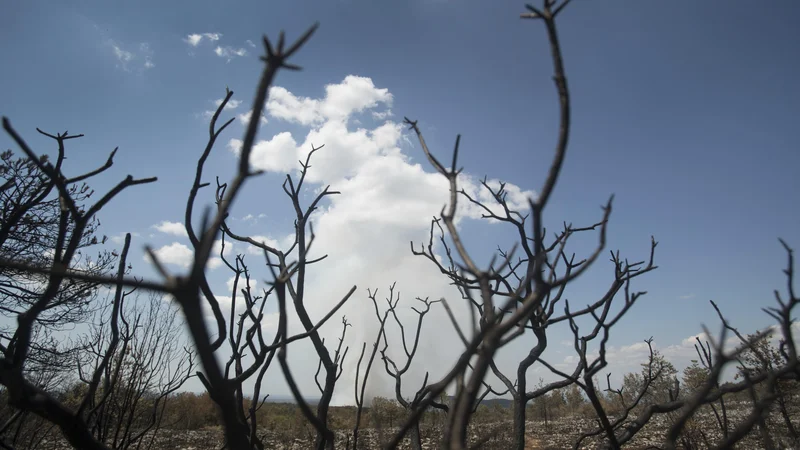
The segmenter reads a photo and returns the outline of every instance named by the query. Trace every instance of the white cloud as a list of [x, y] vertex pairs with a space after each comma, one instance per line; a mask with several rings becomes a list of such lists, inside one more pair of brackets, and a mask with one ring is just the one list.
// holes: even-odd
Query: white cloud
[[[249, 283], [252, 294], [256, 296], [258, 292], [257, 288], [258, 280], [251, 277]], [[247, 285], [247, 281], [243, 275], [241, 275], [237, 284], [237, 290], [245, 289]], [[228, 292], [232, 292], [234, 286], [235, 276], [232, 276], [226, 281], [226, 285], [228, 289]]]
[[271, 89], [267, 106], [268, 113], [273, 117], [305, 125], [310, 125], [324, 121], [334, 119], [346, 121], [353, 113], [361, 112], [381, 104], [392, 106], [393, 96], [386, 88], [377, 89], [370, 78], [352, 75], [348, 75], [340, 84], [330, 84], [325, 87], [326, 94], [324, 99], [314, 99], [296, 96], [284, 88], [276, 86]]
[[248, 54], [246, 49], [242, 48], [236, 48], [229, 46], [217, 46], [214, 50], [214, 52], [217, 56], [225, 58], [230, 61], [235, 57], [240, 57], [245, 56]]
[[686, 300], [691, 299], [695, 297], [695, 294], [693, 293], [688, 293], [690, 294], [681, 295], [678, 297], [679, 299]]
[[392, 105], [393, 97], [386, 88], [377, 89], [370, 78], [348, 75], [341, 84], [331, 84], [326, 86], [326, 97], [321, 107], [323, 116], [330, 119], [344, 119], [354, 113], [368, 108], [372, 108], [383, 102], [387, 107]]
[[139, 73], [155, 67], [153, 60], [154, 53], [148, 43], [140, 43], [134, 50], [112, 39], [106, 39], [104, 44], [110, 47], [114, 56], [117, 61], [117, 67], [127, 72], [135, 70]]
[[[309, 267], [306, 280], [306, 304], [312, 319], [319, 318], [355, 284], [360, 288], [342, 311], [355, 326], [347, 339], [350, 345], [359, 345], [364, 340], [373, 339], [377, 330], [371, 304], [366, 297], [366, 288], [379, 288], [385, 295], [386, 287], [395, 281], [403, 297], [401, 308], [409, 321], [414, 321], [414, 314], [409, 312], [415, 297], [450, 298], [457, 317], [468, 317], [460, 295], [433, 266], [410, 252], [409, 242], [427, 240], [431, 218], [438, 215], [450, 196], [447, 180], [426, 165], [413, 163], [401, 147], [406, 148], [402, 124], [386, 119], [394, 97], [387, 89], [376, 87], [370, 78], [349, 75], [341, 83], [326, 85], [324, 98], [298, 96], [282, 87], [272, 87], [267, 105], [267, 113], [274, 118], [309, 127], [303, 136], [284, 131], [255, 142], [250, 161], [255, 168], [278, 173], [295, 172], [298, 168], [298, 160], [305, 160], [313, 145], [325, 147], [314, 154], [306, 180], [310, 183], [309, 192], [328, 184], [342, 195], [329, 197], [312, 217], [316, 239], [309, 257], [316, 258], [328, 253], [330, 257]], [[440, 349], [459, 347], [456, 334], [448, 327], [431, 326], [439, 321], [450, 323], [441, 307], [433, 307], [423, 331], [423, 340], [435, 340], [442, 345], [423, 348], [409, 374], [408, 386], [421, 381], [427, 368], [431, 370], [431, 378], [441, 374], [452, 362], [449, 352]], [[508, 183], [506, 190], [511, 206], [525, 211], [529, 192]], [[490, 199], [489, 194], [481, 192], [478, 178], [464, 174], [459, 180], [465, 190], [477, 199]], [[480, 212], [461, 199], [458, 211], [459, 220], [480, 217]], [[379, 121], [373, 126], [354, 126], [354, 114], [366, 113]], [[337, 340], [332, 336], [341, 332], [340, 327], [332, 324], [323, 328], [331, 343]], [[268, 236], [259, 236], [263, 241], [290, 245], [290, 237], [279, 239]], [[227, 145], [233, 153], [238, 153], [242, 144], [239, 139], [231, 139]], [[345, 373], [353, 372], [354, 359], [346, 363]], [[492, 180], [488, 183], [495, 187], [500, 181]], [[349, 381], [341, 381], [341, 385], [351, 385]], [[350, 397], [343, 393], [341, 402]], [[248, 253], [261, 253], [248, 248]], [[382, 380], [376, 375], [376, 385]]]
[[[296, 165], [297, 144], [294, 140], [289, 132], [282, 132], [268, 140], [259, 141], [254, 147], [252, 151], [251, 160], [255, 168], [280, 172], [285, 172], [290, 170]], [[231, 139], [228, 144], [229, 150], [238, 155], [243, 143], [240, 139]]]
[[[223, 45], [219, 43], [223, 37], [223, 33], [192, 33], [181, 39], [190, 46], [190, 55], [194, 55], [194, 49], [199, 48], [203, 42], [207, 42], [213, 46], [212, 51], [219, 57], [226, 58], [228, 62], [237, 57], [242, 57], [248, 55], [248, 51], [242, 47], [227, 45]], [[245, 43], [252, 47], [256, 46], [249, 40]]]
[[218, 41], [222, 37], [222, 33], [203, 33], [199, 34], [190, 34], [182, 40], [193, 47], [197, 47], [204, 39], [214, 42]]
[[[109, 239], [111, 242], [116, 244], [121, 245], [124, 243], [126, 233], [123, 233], [125, 232], [110, 236]], [[142, 236], [137, 232], [131, 232], [131, 234], [132, 238], [136, 238]]]
[[[221, 105], [224, 99], [218, 99], [213, 101], [213, 102], [216, 107], [214, 110], [207, 110], [203, 112], [203, 117], [207, 118], [211, 118], [216, 113], [216, 109]], [[229, 110], [233, 110], [237, 108], [241, 105], [242, 101], [234, 99], [230, 99], [225, 105], [222, 111]], [[242, 114], [239, 115], [241, 118]]]
[[[153, 251], [158, 261], [163, 264], [175, 265], [183, 268], [187, 268], [192, 264], [194, 251], [187, 246], [178, 242], [170, 243]], [[144, 258], [146, 262], [151, 262], [148, 254], [145, 254]]]
[[[280, 250], [285, 248], [287, 246], [282, 246], [277, 240], [264, 236], [255, 235], [250, 237], [255, 241]], [[254, 255], [263, 255], [263, 250], [255, 246], [248, 244], [247, 249], [247, 253]]]
[[[276, 311], [272, 313], [264, 313], [260, 323], [262, 330], [269, 335], [277, 329], [278, 323], [278, 315]], [[215, 293], [214, 296], [217, 301], [223, 316], [227, 322], [233, 305], [233, 300], [229, 293], [226, 295], [219, 295]], [[216, 330], [216, 324], [212, 310], [209, 305], [208, 301], [203, 297], [201, 304], [201, 309], [206, 320], [208, 329], [212, 330]], [[241, 294], [237, 294], [235, 309], [235, 313], [237, 316], [245, 313], [245, 303], [242, 298]], [[244, 321], [245, 328], [251, 327], [252, 322], [249, 317], [245, 316]], [[252, 291], [254, 296], [263, 294]]]
[[[154, 252], [159, 262], [180, 267], [185, 269], [190, 267], [194, 259], [194, 251], [187, 245], [177, 242], [172, 243], [158, 248]], [[218, 239], [212, 248], [212, 252], [207, 264], [208, 269], [212, 270], [222, 266], [223, 262], [219, 257], [214, 255], [219, 255], [222, 241]], [[227, 256], [232, 252], [233, 248], [230, 243], [226, 243], [223, 255]], [[149, 263], [151, 262], [149, 255], [145, 254], [143, 259]]]
[[[494, 214], [503, 217], [505, 213], [502, 207], [495, 199], [492, 193], [483, 186], [477, 178], [468, 175], [464, 175], [459, 177], [458, 181], [461, 188], [472, 198], [479, 201], [489, 208]], [[519, 187], [510, 183], [506, 183], [504, 187], [505, 197], [507, 203], [510, 210], [521, 212], [523, 215], [528, 206], [528, 198], [535, 198], [535, 193], [531, 191], [524, 191]], [[465, 199], [461, 199], [463, 209], [461, 211], [462, 215], [475, 219], [480, 219], [487, 213], [484, 209], [472, 203]], [[499, 191], [501, 181], [496, 179], [490, 179], [485, 182], [495, 193]]]
[[119, 61], [123, 64], [128, 64], [126, 63], [133, 59], [133, 54], [130, 52], [122, 50], [117, 44], [113, 43], [111, 45], [115, 55]]
[[163, 221], [150, 227], [162, 233], [178, 236], [187, 236], [187, 232], [183, 223]]
[[269, 96], [267, 103], [267, 110], [270, 115], [276, 118], [298, 123], [305, 125], [310, 125], [322, 119], [319, 117], [318, 108], [319, 101], [308, 98], [294, 96], [291, 92], [279, 86], [275, 86], [270, 89]]
[[245, 41], [247, 45], [253, 48], [257, 47], [256, 46], [251, 40], [247, 40]]
[[388, 109], [388, 110], [380, 112], [376, 111], [372, 111], [372, 117], [378, 120], [384, 120], [388, 118], [393, 117], [392, 109]]
[[201, 41], [203, 37], [201, 34], [189, 34], [183, 41], [194, 47], [198, 46]]
[[255, 214], [249, 213], [244, 216], [240, 218], [233, 220], [238, 220], [246, 222], [258, 222], [258, 221], [267, 217], [267, 215], [263, 213]]
[[[239, 114], [237, 117], [240, 122], [243, 126], [247, 126], [249, 124], [252, 114], [252, 110], [247, 111], [247, 112]], [[263, 125], [268, 123], [268, 119], [267, 118], [263, 113], [260, 118], [260, 123]]]
[[[620, 346], [610, 346], [606, 347], [606, 359], [609, 365], [615, 372], [622, 371], [623, 374], [628, 371], [634, 370], [638, 371], [641, 363], [646, 362], [649, 356], [649, 348], [646, 342], [640, 341], [631, 344]], [[578, 356], [573, 353], [565, 357], [561, 368], [574, 368], [579, 361]], [[599, 353], [598, 349], [590, 349], [587, 353], [588, 360], [591, 361], [599, 357]], [[658, 348], [654, 341], [653, 346], [654, 350]]]
[[708, 339], [708, 335], [704, 332], [702, 332], [697, 334], [690, 336], [682, 340], [680, 346], [688, 348], [694, 348], [694, 345], [697, 344], [697, 340], [699, 339], [701, 343], [705, 343]]
[[[226, 104], [224, 108], [224, 110], [229, 110], [239, 108], [237, 107], [241, 105], [242, 101], [234, 99], [230, 99]], [[221, 105], [224, 99], [218, 99], [214, 101], [214, 103], [218, 108], [220, 104]]]
[[225, 240], [223, 248], [223, 241], [218, 239], [213, 244], [211, 254], [214, 255], [220, 255], [220, 250], [224, 251], [222, 253], [226, 258], [231, 255], [234, 249], [234, 244], [229, 240]]

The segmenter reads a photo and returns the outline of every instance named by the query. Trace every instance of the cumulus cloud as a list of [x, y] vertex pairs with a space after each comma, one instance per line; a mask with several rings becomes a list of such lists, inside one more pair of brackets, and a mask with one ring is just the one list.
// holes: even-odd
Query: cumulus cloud
[[[190, 267], [194, 259], [194, 251], [188, 246], [179, 242], [174, 242], [156, 249], [154, 253], [160, 263], [175, 266], [185, 269]], [[226, 243], [223, 249], [221, 240], [216, 240], [212, 249], [211, 256], [208, 261], [207, 267], [212, 270], [220, 267], [223, 263], [219, 256], [213, 256], [220, 254], [220, 250], [224, 250], [223, 255], [228, 256], [233, 250], [231, 243]], [[144, 254], [144, 260], [149, 263], [153, 263], [148, 254]]]
[[[638, 371], [640, 364], [646, 362], [649, 357], [649, 348], [646, 342], [640, 341], [626, 345], [618, 346], [608, 346], [606, 349], [606, 359], [610, 367], [614, 367], [614, 371], [623, 371], [622, 373], [629, 371]], [[561, 364], [556, 364], [556, 368], [572, 370], [579, 362], [579, 356], [576, 354], [570, 354], [566, 356]], [[599, 357], [599, 351], [595, 349], [587, 352], [587, 358], [591, 361]], [[652, 348], [657, 349], [657, 345], [654, 343]]]
[[[173, 243], [166, 245], [154, 250], [154, 254], [160, 263], [174, 265], [184, 268], [188, 268], [192, 264], [194, 252], [188, 246], [174, 241]], [[145, 254], [144, 258], [146, 262], [151, 262], [149, 255]]]
[[162, 233], [178, 236], [187, 236], [186, 230], [184, 224], [182, 223], [166, 221], [163, 221], [150, 227]]
[[[649, 349], [645, 342], [640, 341], [620, 346], [608, 346], [606, 353], [606, 357], [612, 376], [612, 383], [621, 383], [624, 373], [641, 371], [641, 364], [646, 364], [649, 356]], [[680, 372], [694, 360], [699, 359], [696, 347], [699, 341], [700, 345], [713, 342], [718, 342], [719, 336], [715, 334], [709, 337], [704, 331], [681, 339], [678, 343], [653, 342], [653, 348], [662, 354]], [[554, 364], [557, 368], [568, 371], [576, 366], [579, 357], [571, 354], [565, 357], [562, 362]], [[742, 343], [738, 337], [729, 335], [723, 344], [724, 351], [732, 352], [741, 347]], [[767, 328], [772, 331], [769, 339], [776, 348], [784, 337], [782, 332], [776, 324]], [[728, 381], [735, 373], [737, 364], [732, 364], [724, 368], [722, 378]], [[800, 345], [800, 321], [792, 324], [792, 333], [796, 343]], [[590, 360], [597, 357], [598, 353], [596, 349], [587, 354]]]
[[[235, 302], [229, 292], [225, 295], [220, 295], [214, 292], [214, 298], [216, 299], [223, 317], [228, 318], [232, 308], [236, 316], [241, 316], [245, 311], [245, 304], [240, 293], [238, 293]], [[260, 323], [262, 330], [269, 336], [277, 330], [278, 322], [278, 314], [275, 312], [265, 312]], [[206, 321], [206, 325], [209, 330], [216, 330], [217, 325], [214, 316], [213, 312], [206, 298], [204, 296], [201, 305], [201, 310]], [[245, 330], [252, 325], [252, 320], [246, 314], [243, 318]], [[224, 347], [219, 351], [223, 354], [229, 350]], [[224, 356], [220, 355], [220, 359], [227, 358], [228, 354]], [[261, 295], [252, 291], [254, 295]], [[241, 279], [239, 289], [242, 285]]]
[[[286, 246], [282, 245], [276, 240], [266, 236], [254, 235], [251, 238], [255, 241], [263, 244], [280, 250], [285, 248]], [[252, 246], [248, 246], [247, 251], [249, 254], [256, 255], [262, 255], [263, 251], [257, 247], [250, 245]]]
[[393, 116], [391, 109], [389, 109], [385, 111], [373, 111], [372, 114], [373, 118], [377, 120], [384, 120]]
[[319, 100], [302, 97], [297, 97], [287, 90], [279, 86], [275, 86], [270, 89], [269, 96], [267, 103], [267, 110], [270, 115], [276, 118], [298, 123], [304, 125], [311, 125], [321, 120], [319, 113]]
[[224, 242], [220, 239], [219, 239], [214, 242], [211, 253], [213, 255], [219, 255], [222, 250], [222, 256], [223, 254], [226, 258], [233, 254], [234, 248], [234, 244], [228, 240]]
[[[474, 199], [479, 201], [485, 206], [494, 214], [502, 217], [505, 213], [503, 208], [495, 199], [492, 192], [504, 194], [505, 199], [510, 209], [524, 213], [528, 206], [528, 198], [536, 199], [536, 195], [533, 191], [523, 190], [518, 186], [508, 183], [503, 184], [501, 189], [501, 185], [502, 181], [497, 179], [490, 179], [483, 181], [469, 175], [462, 175], [458, 180], [461, 187], [467, 195]], [[484, 209], [470, 202], [464, 202], [461, 214], [474, 219], [480, 219], [487, 213]], [[485, 187], [487, 186], [493, 191], [491, 192]], [[489, 222], [494, 222], [494, 219], [490, 219]]]
[[[699, 340], [704, 346], [706, 342], [718, 342], [719, 336], [717, 335], [709, 336], [704, 332], [684, 338], [680, 344], [671, 345], [664, 349], [664, 354], [671, 354], [680, 357], [698, 357], [694, 348]], [[773, 345], [778, 346], [781, 340], [786, 339], [780, 326], [776, 324], [762, 330], [770, 333], [768, 338]], [[742, 342], [738, 337], [729, 333], [723, 347], [726, 351], [732, 351], [741, 346]], [[800, 322], [794, 322], [791, 327], [791, 332], [795, 342], [800, 345]]]
[[[309, 198], [327, 184], [342, 194], [329, 197], [312, 217], [316, 239], [309, 257], [331, 256], [310, 267], [306, 277], [306, 304], [312, 319], [320, 319], [354, 284], [361, 288], [341, 311], [354, 325], [346, 340], [353, 346], [372, 339], [377, 331], [372, 307], [366, 296], [366, 288], [384, 290], [395, 281], [402, 297], [399, 315], [410, 323], [416, 319], [411, 307], [416, 305], [415, 297], [449, 298], [459, 318], [468, 317], [459, 293], [432, 266], [410, 252], [409, 242], [427, 240], [431, 220], [449, 200], [448, 181], [427, 166], [413, 162], [403, 149], [407, 147], [403, 125], [389, 119], [393, 97], [388, 89], [376, 86], [370, 78], [350, 75], [339, 83], [327, 85], [321, 99], [298, 95], [278, 86], [272, 88], [266, 106], [270, 119], [292, 123], [306, 128], [301, 135], [283, 131], [256, 142], [250, 159], [254, 168], [276, 173], [294, 172], [314, 146], [325, 146], [312, 156], [312, 167], [306, 176]], [[443, 309], [434, 307], [423, 330], [423, 340], [435, 340], [443, 345], [423, 348], [408, 374], [408, 386], [421, 381], [428, 369], [434, 377], [450, 367], [449, 352], [440, 349], [460, 347], [455, 332], [446, 327], [430, 326], [436, 322], [449, 323]], [[480, 178], [463, 173], [458, 182], [474, 199], [491, 200], [491, 195], [480, 186]], [[524, 213], [531, 192], [508, 183], [505, 188], [510, 206]], [[481, 217], [481, 212], [462, 200], [458, 210], [458, 221]], [[375, 373], [373, 394], [391, 395], [380, 390], [392, 384]], [[366, 114], [374, 119], [372, 126], [356, 125], [355, 115]], [[277, 239], [273, 236], [257, 236], [270, 244], [292, 243], [289, 238]], [[242, 140], [230, 139], [228, 147], [235, 155], [240, 152]], [[333, 343], [339, 327], [325, 326], [324, 331]], [[489, 179], [488, 184], [496, 189], [501, 181]], [[354, 362], [347, 361], [345, 373], [355, 372], [349, 369]], [[341, 401], [347, 402], [348, 395], [342, 393]], [[342, 385], [350, 385], [350, 381], [341, 381]]]
[[276, 86], [271, 89], [269, 99], [266, 106], [269, 114], [274, 117], [303, 125], [310, 125], [322, 122], [326, 120], [347, 120], [352, 114], [373, 108], [379, 104], [383, 104], [388, 107], [392, 106], [393, 96], [386, 88], [376, 88], [371, 78], [352, 75], [348, 75], [341, 84], [330, 84], [325, 87], [326, 94], [323, 99], [314, 99], [296, 96], [284, 88]]
[[[254, 147], [252, 153], [251, 162], [257, 169], [269, 170], [279, 172], [284, 172], [292, 170], [297, 161], [297, 144], [290, 132], [282, 132], [267, 140], [259, 141]], [[243, 143], [240, 139], [231, 139], [228, 144], [229, 150], [238, 155]]]
[[[250, 120], [252, 116], [252, 110], [239, 114], [237, 117], [240, 123], [245, 127], [249, 125]], [[260, 118], [260, 124], [263, 125], [268, 123], [268, 119], [263, 113]]]
[[198, 46], [200, 42], [202, 39], [202, 35], [198, 34], [191, 34], [184, 38], [184, 42], [188, 43], [189, 45], [194, 47]]
[[[247, 285], [246, 279], [243, 276], [239, 278], [237, 285], [237, 290], [245, 289]], [[257, 293], [258, 280], [251, 278], [249, 284], [251, 290], [254, 294]], [[227, 280], [226, 285], [228, 289], [228, 292], [232, 292], [234, 286], [235, 276], [232, 276]]]

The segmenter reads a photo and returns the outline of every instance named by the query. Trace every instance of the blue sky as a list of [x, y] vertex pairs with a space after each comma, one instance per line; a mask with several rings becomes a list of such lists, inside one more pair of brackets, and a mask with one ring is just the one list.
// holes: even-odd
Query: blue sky
[[[360, 285], [349, 318], [367, 306], [366, 288], [383, 288], [395, 278], [408, 297], [445, 295], [446, 287], [425, 262], [408, 256], [408, 240], [425, 240], [426, 221], [443, 203], [441, 192], [425, 194], [440, 187], [414, 139], [398, 125], [404, 115], [419, 120], [430, 147], [448, 159], [456, 133], [462, 133], [461, 162], [470, 176], [507, 180], [526, 192], [539, 189], [550, 161], [559, 116], [543, 24], [518, 19], [524, 3], [430, 0], [395, 2], [342, 1], [292, 2], [241, 1], [228, 3], [183, 0], [168, 2], [10, 2], [0, 20], [0, 86], [0, 110], [39, 152], [52, 151], [52, 145], [34, 130], [82, 132], [86, 137], [68, 147], [68, 171], [98, 166], [115, 146], [120, 146], [115, 167], [92, 186], [102, 188], [128, 174], [159, 177], [159, 183], [126, 192], [100, 215], [106, 235], [137, 232], [133, 262], [139, 274], [155, 276], [141, 256], [144, 243], [171, 252], [178, 263], [184, 238], [155, 230], [155, 224], [182, 221], [184, 202], [208, 130], [205, 114], [230, 86], [241, 105], [224, 113], [227, 118], [248, 112], [259, 71], [260, 37], [286, 29], [291, 40], [318, 19], [321, 29], [295, 59], [305, 71], [279, 74], [276, 85], [284, 89], [260, 129], [262, 167], [271, 172], [248, 185], [233, 211], [240, 231], [280, 241], [291, 229], [290, 206], [280, 189], [282, 176], [308, 141], [326, 145], [314, 179], [343, 189], [344, 195], [320, 214], [320, 248], [341, 264], [321, 267], [316, 290], [342, 295], [352, 283]], [[647, 256], [650, 234], [660, 242], [656, 255], [659, 270], [636, 281], [636, 288], [650, 292], [613, 333], [620, 367], [634, 368], [643, 355], [634, 344], [650, 336], [682, 366], [694, 352], [681, 341], [701, 331], [700, 323], [718, 326], [707, 300], [715, 299], [733, 323], [745, 332], [770, 324], [759, 308], [773, 304], [772, 289], [784, 289], [785, 255], [776, 238], [800, 248], [798, 197], [800, 90], [800, 32], [792, 21], [800, 11], [797, 1], [774, 1], [755, 10], [751, 1], [692, 2], [691, 8], [661, 2], [575, 1], [562, 16], [559, 28], [573, 103], [573, 128], [567, 160], [546, 216], [552, 230], [565, 220], [580, 225], [596, 222], [609, 195], [616, 193], [608, 246], [635, 260]], [[510, 240], [509, 230], [466, 218], [461, 224], [466, 239], [483, 262], [496, 245]], [[206, 168], [207, 180], [230, 177], [235, 159], [229, 148], [243, 133], [238, 119], [220, 140]], [[569, 292], [570, 302], [587, 303], [610, 283], [611, 263], [603, 260]], [[558, 342], [569, 335], [554, 332], [552, 360], [569, 354]], [[369, 336], [369, 314], [356, 324], [353, 340]], [[449, 360], [450, 350], [440, 347], [421, 357], [430, 361]], [[221, 269], [211, 275], [224, 294], [227, 274]], [[509, 364], [527, 345], [523, 341], [507, 352]], [[573, 248], [580, 255], [590, 251], [593, 238]], [[311, 301], [321, 312], [332, 300], [327, 297]], [[284, 112], [299, 100], [303, 111]], [[15, 148], [5, 134], [0, 145]], [[201, 200], [210, 204], [210, 189]]]

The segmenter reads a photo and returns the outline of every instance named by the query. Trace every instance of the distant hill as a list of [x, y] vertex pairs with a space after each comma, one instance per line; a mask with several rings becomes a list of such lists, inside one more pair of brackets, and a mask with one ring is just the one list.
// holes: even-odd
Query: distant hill
[[[285, 403], [296, 404], [295, 398], [292, 396], [272, 396], [272, 395], [267, 398], [266, 403]], [[320, 398], [304, 398], [309, 405], [314, 406], [319, 402]]]
[[[498, 405], [505, 408], [509, 408], [513, 407], [513, 403], [512, 399], [500, 398], [494, 398], [490, 399], [485, 399], [480, 403], [489, 407], [496, 405]], [[454, 400], [454, 397], [450, 396], [448, 400], [451, 404]]]
[[[496, 405], [506, 408], [514, 407], [511, 399], [503, 398], [493, 398], [491, 399], [485, 399], [480, 403], [489, 407]], [[271, 403], [283, 403], [294, 404], [296, 403], [294, 397], [290, 396], [271, 396], [267, 398], [266, 402]], [[319, 398], [305, 398], [309, 405], [314, 406], [319, 402]], [[451, 402], [455, 399], [451, 395], [448, 400]], [[367, 407], [370, 405], [364, 405]]]
[[507, 408], [513, 407], [513, 403], [512, 399], [500, 398], [495, 398], [491, 399], [484, 399], [481, 404], [488, 406], [498, 405]]

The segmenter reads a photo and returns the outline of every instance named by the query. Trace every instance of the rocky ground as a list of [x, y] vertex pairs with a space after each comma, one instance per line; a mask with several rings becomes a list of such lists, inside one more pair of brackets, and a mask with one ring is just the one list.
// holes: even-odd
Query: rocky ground
[[[583, 418], [572, 417], [553, 420], [548, 423], [533, 421], [527, 423], [526, 450], [571, 449], [574, 443], [582, 433], [595, 429], [595, 421]], [[161, 430], [158, 435], [152, 448], [156, 450], [218, 450], [223, 444], [221, 428], [181, 431], [173, 430]], [[481, 424], [470, 429], [470, 440], [473, 445], [480, 443], [480, 448], [503, 450], [510, 447], [511, 439], [511, 423]], [[669, 418], [665, 416], [656, 416], [637, 436], [626, 448], [635, 449], [646, 449], [661, 445], [667, 427]], [[264, 430], [263, 437], [266, 448], [280, 450], [305, 450], [313, 448], [313, 438], [287, 440], [274, 432]], [[716, 418], [709, 412], [702, 415], [689, 425], [696, 431], [701, 429], [711, 443], [718, 442], [723, 437], [716, 424]], [[382, 448], [380, 443], [389, 436], [392, 430], [364, 429], [360, 436], [359, 448], [368, 449]], [[439, 437], [434, 430], [423, 430], [423, 449], [437, 449]], [[757, 434], [753, 433], [736, 447], [751, 450], [763, 448]], [[348, 433], [343, 431], [337, 434], [337, 448], [348, 448]], [[69, 448], [62, 442], [43, 442], [40, 448], [58, 450]], [[729, 411], [729, 419], [733, 425], [744, 419], [745, 412]], [[589, 449], [597, 448], [598, 440], [586, 439], [582, 448]], [[405, 441], [399, 448], [410, 449], [409, 441]], [[783, 444], [782, 448], [795, 448]]]

